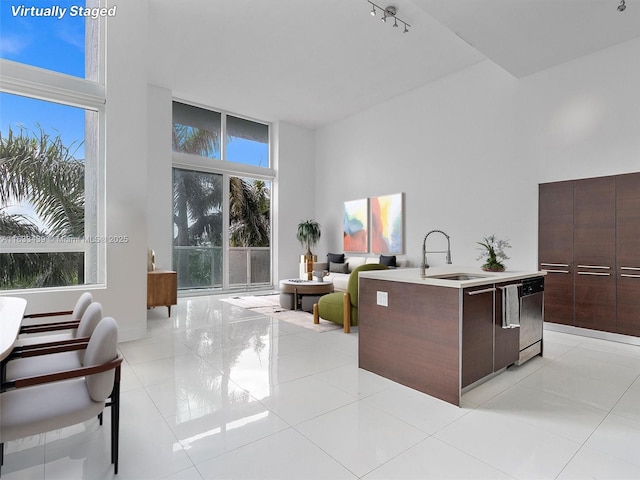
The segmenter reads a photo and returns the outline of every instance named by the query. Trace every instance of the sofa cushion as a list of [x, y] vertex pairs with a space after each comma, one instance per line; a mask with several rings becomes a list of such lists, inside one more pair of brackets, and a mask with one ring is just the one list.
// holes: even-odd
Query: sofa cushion
[[349, 263], [349, 273], [366, 262], [366, 257], [358, 256], [351, 256], [345, 258], [345, 261]]
[[348, 282], [349, 278], [349, 274], [333, 274], [328, 277], [332, 282], [334, 286], [334, 291], [339, 291], [343, 292], [347, 291]]
[[386, 255], [380, 255], [379, 260], [380, 265], [385, 265], [391, 267], [396, 267], [396, 256], [394, 255], [390, 256]]
[[349, 273], [349, 264], [347, 263], [336, 263], [330, 262], [329, 265], [329, 271], [332, 273], [341, 273], [345, 274]]
[[345, 263], [345, 257], [344, 253], [339, 254], [333, 253], [328, 253], [327, 256], [327, 266], [331, 263]]

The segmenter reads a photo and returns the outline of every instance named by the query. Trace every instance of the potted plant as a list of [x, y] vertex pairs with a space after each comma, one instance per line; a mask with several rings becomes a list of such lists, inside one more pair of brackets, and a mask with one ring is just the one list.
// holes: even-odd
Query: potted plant
[[311, 251], [311, 247], [315, 246], [321, 238], [321, 227], [319, 223], [314, 220], [306, 220], [299, 223], [297, 229], [297, 238], [303, 247], [306, 246], [307, 250], [305, 254], [305, 260], [307, 267], [306, 269], [308, 280], [312, 280], [314, 257]]
[[492, 236], [484, 237], [482, 242], [476, 242], [481, 246], [482, 253], [479, 255], [478, 260], [485, 260], [485, 263], [480, 267], [486, 271], [505, 271], [505, 265], [501, 262], [510, 258], [505, 254], [504, 249], [511, 247], [507, 240], [497, 240], [494, 233]]

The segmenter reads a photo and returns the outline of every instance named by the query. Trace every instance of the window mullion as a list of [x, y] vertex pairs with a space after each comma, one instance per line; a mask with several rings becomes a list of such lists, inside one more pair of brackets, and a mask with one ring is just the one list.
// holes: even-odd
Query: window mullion
[[223, 211], [222, 226], [223, 224], [222, 233], [223, 257], [223, 277], [222, 275], [223, 290], [229, 290], [230, 286], [229, 276], [230, 272], [229, 250], [230, 244], [230, 234], [229, 230], [230, 220], [230, 175], [226, 172], [223, 176], [223, 188], [222, 199]]
[[226, 162], [226, 143], [227, 133], [226, 135], [227, 129], [227, 114], [222, 112], [221, 121], [221, 132], [220, 136], [221, 160]]

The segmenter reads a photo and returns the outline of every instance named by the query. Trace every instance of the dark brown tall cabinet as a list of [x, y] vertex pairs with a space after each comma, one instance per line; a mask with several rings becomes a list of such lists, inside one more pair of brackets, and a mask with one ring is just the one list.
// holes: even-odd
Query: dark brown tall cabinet
[[640, 173], [544, 184], [540, 184], [539, 192], [539, 268], [548, 272], [545, 282], [545, 321], [566, 324], [589, 329], [640, 336]]
[[623, 334], [640, 336], [640, 193], [640, 172], [616, 177], [616, 201], [617, 223], [616, 250], [617, 284], [617, 331]]
[[539, 185], [539, 236], [538, 240], [539, 252], [539, 268], [548, 272], [545, 278], [545, 320], [549, 322], [573, 325], [574, 319], [573, 241], [574, 193], [573, 182], [558, 182]]
[[580, 327], [611, 332], [616, 332], [616, 319], [615, 308], [616, 304], [615, 265], [616, 256], [615, 247], [616, 224], [615, 197], [616, 199], [615, 177], [597, 178], [574, 181], [574, 325]]

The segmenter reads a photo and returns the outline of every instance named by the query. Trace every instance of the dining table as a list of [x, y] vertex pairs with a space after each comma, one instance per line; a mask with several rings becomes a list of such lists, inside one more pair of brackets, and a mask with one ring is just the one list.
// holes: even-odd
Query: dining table
[[25, 299], [16, 297], [0, 297], [0, 361], [4, 360], [12, 351], [19, 334], [24, 314], [26, 309], [27, 303]]

